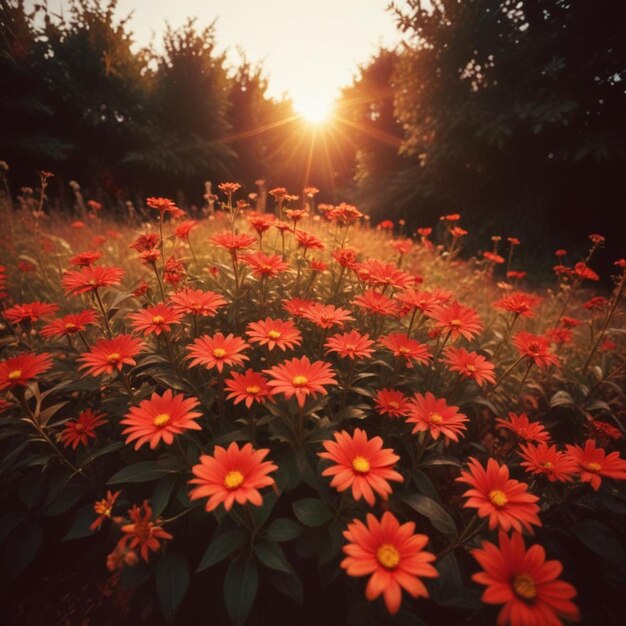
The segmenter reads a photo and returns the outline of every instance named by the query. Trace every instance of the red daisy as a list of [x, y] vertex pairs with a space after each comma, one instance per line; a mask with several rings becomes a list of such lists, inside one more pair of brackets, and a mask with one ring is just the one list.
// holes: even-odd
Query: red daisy
[[525, 444], [520, 444], [520, 456], [525, 460], [519, 464], [526, 469], [525, 471], [532, 474], [546, 477], [552, 482], [571, 482], [577, 470], [577, 464], [566, 452], [558, 451], [556, 445], [549, 446], [547, 443], [543, 442], [536, 445], [531, 443]]
[[493, 303], [493, 307], [525, 317], [532, 317], [534, 308], [541, 302], [541, 298], [534, 295], [521, 292], [512, 293]]
[[179, 324], [184, 314], [181, 310], [177, 310], [162, 303], [147, 307], [129, 316], [132, 321], [131, 326], [135, 331], [142, 332], [146, 335], [153, 334], [159, 335], [163, 332], [171, 332], [171, 325]]
[[295, 237], [298, 244], [300, 246], [307, 250], [312, 249], [324, 250], [325, 247], [322, 241], [313, 235], [304, 231], [296, 230], [295, 233]]
[[375, 259], [370, 259], [356, 266], [356, 272], [359, 279], [371, 285], [380, 287], [389, 286], [398, 289], [405, 289], [411, 287], [415, 281], [414, 277], [410, 274], [399, 269], [392, 263], [384, 263]]
[[462, 348], [449, 347], [445, 352], [444, 362], [449, 366], [450, 371], [456, 372], [463, 378], [471, 378], [481, 387], [488, 383], [494, 384], [496, 382], [495, 373], [495, 366], [484, 357], [475, 352], [469, 352]]
[[428, 346], [410, 338], [405, 333], [393, 333], [380, 337], [379, 343], [390, 350], [394, 356], [405, 360], [405, 364], [407, 368], [414, 368], [414, 361], [424, 365], [428, 363], [432, 356]]
[[48, 371], [52, 366], [52, 355], [47, 353], [36, 354], [32, 353], [22, 353], [0, 362], [0, 391], [7, 389], [12, 390], [19, 386], [26, 386], [28, 382], [36, 378], [40, 375]]
[[336, 325], [343, 327], [344, 322], [354, 320], [350, 313], [350, 311], [330, 304], [326, 305], [319, 303], [313, 303], [302, 313], [302, 317], [309, 320], [321, 328], [328, 329]]
[[95, 428], [108, 422], [104, 418], [104, 414], [96, 414], [92, 409], [87, 409], [79, 414], [77, 419], [66, 422], [64, 429], [59, 436], [59, 440], [63, 442], [65, 447], [71, 446], [75, 450], [79, 443], [86, 446], [90, 438], [96, 438]]
[[149, 551], [157, 551], [160, 546], [160, 542], [164, 540], [170, 540], [174, 537], [162, 528], [159, 524], [158, 520], [153, 520], [153, 512], [147, 501], [144, 501], [141, 508], [135, 505], [129, 511], [130, 519], [130, 523], [122, 526], [121, 529], [124, 535], [117, 544], [120, 549], [124, 549], [128, 548], [132, 550], [138, 548], [143, 559], [147, 562], [149, 559]]
[[6, 320], [14, 324], [20, 324], [27, 325], [38, 321], [42, 318], [57, 312], [59, 308], [58, 304], [35, 301], [30, 303], [16, 305], [6, 309], [3, 313]]
[[288, 401], [295, 395], [298, 405], [302, 408], [308, 396], [320, 394], [326, 395], [327, 391], [324, 386], [336, 384], [335, 374], [328, 363], [321, 361], [312, 362], [305, 356], [299, 359], [295, 358], [287, 361], [268, 370], [263, 371], [272, 377], [268, 383], [273, 389], [273, 394], [282, 393]]
[[96, 251], [84, 251], [86, 252], [79, 253], [70, 258], [69, 262], [72, 266], [79, 267], [91, 266], [98, 260], [102, 257], [102, 252]]
[[389, 613], [394, 614], [398, 612], [401, 604], [403, 589], [413, 597], [428, 597], [428, 592], [420, 578], [436, 578], [439, 574], [431, 563], [435, 560], [435, 555], [423, 550], [428, 542], [427, 535], [415, 534], [415, 525], [412, 521], [401, 525], [392, 513], [386, 511], [379, 522], [370, 512], [366, 518], [366, 524], [355, 518], [343, 534], [349, 543], [342, 548], [347, 557], [341, 562], [341, 566], [350, 577], [370, 576], [366, 589], [366, 598], [371, 601], [382, 595]]
[[250, 359], [242, 352], [251, 346], [242, 339], [231, 334], [225, 336], [219, 331], [213, 337], [206, 335], [197, 338], [188, 349], [189, 354], [188, 359], [192, 359], [190, 366], [204, 365], [207, 369], [216, 368], [221, 375], [224, 366], [243, 365], [244, 362]]
[[546, 368], [552, 365], [559, 366], [559, 358], [550, 352], [550, 342], [546, 337], [534, 335], [525, 331], [518, 331], [513, 339], [513, 343], [522, 357], [526, 357], [541, 368]]
[[447, 333], [450, 339], [454, 341], [461, 336], [470, 340], [479, 334], [483, 327], [482, 323], [475, 310], [469, 307], [464, 306], [454, 300], [452, 303], [438, 307], [429, 314], [431, 318], [435, 320], [434, 328]]
[[362, 498], [372, 507], [375, 503], [375, 493], [379, 495], [383, 500], [387, 500], [392, 491], [389, 481], [403, 482], [403, 477], [391, 467], [401, 458], [395, 454], [392, 449], [383, 448], [383, 440], [378, 436], [368, 439], [366, 432], [356, 428], [352, 437], [347, 431], [334, 432], [335, 441], [329, 441], [322, 442], [326, 452], [317, 453], [320, 457], [331, 461], [335, 464], [327, 468], [322, 472], [322, 476], [333, 476], [331, 486], [342, 492], [351, 487], [353, 499], [358, 500]]
[[271, 396], [272, 391], [268, 384], [268, 379], [261, 374], [249, 369], [243, 374], [236, 372], [232, 372], [230, 379], [226, 379], [225, 384], [226, 391], [229, 391], [228, 399], [233, 399], [235, 405], [245, 400], [246, 408], [250, 408], [254, 402], [264, 403], [267, 398]]
[[64, 272], [62, 283], [63, 289], [67, 295], [78, 295], [94, 291], [100, 288], [119, 285], [124, 274], [124, 270], [116, 267], [92, 266], [94, 267], [85, 267], [79, 270], [72, 270]]
[[90, 531], [95, 531], [100, 528], [105, 519], [110, 519], [112, 516], [112, 511], [117, 499], [121, 493], [121, 490], [114, 493], [109, 490], [104, 499], [95, 502], [93, 508], [94, 511], [98, 517], [89, 527]]
[[373, 313], [384, 316], [395, 316], [399, 313], [399, 308], [396, 301], [373, 289], [369, 289], [361, 295], [356, 297], [353, 301], [354, 304]]
[[626, 480], [626, 460], [622, 460], [618, 452], [612, 452], [607, 455], [605, 450], [601, 448], [597, 448], [594, 440], [590, 439], [585, 442], [584, 448], [572, 445], [566, 445], [567, 452], [577, 465], [577, 471], [580, 475], [580, 480], [584, 482], [589, 482], [594, 490], [598, 490], [602, 481], [602, 477], [611, 478], [619, 480]]
[[417, 393], [411, 400], [407, 419], [407, 423], [415, 424], [412, 433], [429, 431], [435, 441], [441, 435], [456, 442], [459, 436], [467, 428], [465, 423], [469, 421], [465, 415], [459, 412], [459, 408], [455, 406], [448, 406], [445, 399], [438, 399], [428, 391], [425, 396]]
[[375, 342], [369, 338], [368, 334], [361, 335], [358, 331], [354, 330], [348, 333], [338, 333], [331, 336], [325, 344], [328, 353], [333, 352], [337, 353], [340, 357], [353, 359], [358, 358], [371, 358], [374, 351], [372, 347]]
[[502, 530], [499, 534], [499, 547], [490, 542], [483, 542], [481, 549], [472, 550], [471, 554], [483, 569], [472, 576], [473, 581], [487, 586], [481, 600], [487, 604], [504, 605], [499, 614], [497, 622], [499, 626], [562, 626], [561, 618], [571, 622], [581, 619], [578, 609], [572, 600], [576, 595], [576, 589], [570, 584], [558, 579], [563, 569], [561, 563], [555, 560], [547, 561], [544, 548], [539, 545], [532, 545], [527, 551], [522, 534], [514, 533], [509, 537]]
[[148, 197], [146, 201], [147, 206], [156, 210], [160, 212], [162, 216], [165, 212], [174, 213], [179, 212], [179, 210], [175, 203], [171, 199], [160, 197]]
[[143, 347], [143, 342], [139, 339], [128, 334], [124, 334], [108, 339], [99, 339], [90, 351], [82, 354], [78, 359], [82, 364], [78, 370], [86, 369], [85, 373], [95, 377], [103, 373], [112, 374], [115, 369], [121, 371], [124, 365], [136, 365], [135, 357], [140, 353]]
[[374, 399], [377, 412], [382, 415], [386, 415], [393, 418], [398, 417], [405, 417], [409, 414], [410, 406], [409, 399], [400, 391], [392, 389], [384, 388], [376, 392]]
[[259, 279], [264, 278], [273, 278], [284, 272], [289, 271], [289, 266], [280, 255], [267, 255], [261, 252], [256, 252], [248, 254], [241, 255], [240, 259], [250, 267], [254, 276]]
[[244, 234], [237, 234], [230, 232], [225, 232], [212, 236], [209, 240], [210, 242], [217, 246], [225, 248], [232, 254], [236, 254], [238, 251], [250, 247], [258, 240], [252, 236]]
[[276, 347], [283, 351], [291, 349], [301, 344], [301, 333], [291, 321], [275, 320], [268, 317], [264, 320], [260, 320], [248, 324], [246, 333], [252, 343], [257, 343], [260, 345], [267, 345], [268, 349], [272, 350]]
[[167, 445], [172, 445], [175, 435], [181, 434], [187, 430], [201, 430], [201, 426], [194, 421], [203, 414], [194, 410], [199, 404], [199, 400], [194, 397], [186, 398], [181, 394], [175, 394], [168, 388], [161, 397], [156, 393], [152, 394], [151, 398], [142, 400], [138, 407], [130, 407], [129, 411], [120, 423], [128, 426], [121, 433], [128, 436], [126, 440], [127, 445], [136, 439], [135, 450], [149, 442], [151, 450], [155, 448], [161, 440]]
[[309, 308], [316, 303], [312, 300], [297, 298], [293, 298], [291, 299], [283, 300], [282, 303], [283, 309], [288, 313], [294, 317], [303, 317], [305, 312], [309, 310]]
[[187, 314], [192, 314], [197, 316], [208, 317], [215, 316], [219, 308], [227, 304], [227, 301], [219, 294], [212, 291], [195, 290], [189, 288], [185, 288], [180, 291], [169, 295], [169, 300], [175, 310]]
[[418, 310], [425, 314], [431, 314], [436, 308], [441, 306], [448, 302], [452, 296], [450, 292], [445, 291], [438, 289], [432, 291], [420, 291], [412, 289], [407, 289], [397, 295], [397, 299], [401, 304], [406, 312], [410, 312], [414, 310]]
[[521, 439], [527, 442], [532, 442], [543, 443], [550, 441], [550, 434], [540, 422], [531, 422], [525, 413], [520, 414], [519, 416], [514, 413], [510, 412], [508, 421], [502, 418], [497, 418], [496, 423], [501, 427], [511, 431]]
[[43, 337], [56, 337], [72, 335], [86, 330], [88, 325], [93, 325], [97, 319], [97, 315], [95, 311], [91, 309], [87, 309], [75, 314], [69, 314], [58, 319], [52, 321], [43, 326], [40, 332]]

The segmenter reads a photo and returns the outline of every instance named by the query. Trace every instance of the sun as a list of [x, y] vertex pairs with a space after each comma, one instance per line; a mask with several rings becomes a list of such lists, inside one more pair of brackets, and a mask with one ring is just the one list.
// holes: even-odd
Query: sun
[[305, 120], [311, 124], [317, 125], [327, 123], [333, 115], [334, 100], [317, 97], [298, 98], [294, 99], [293, 105], [296, 112]]

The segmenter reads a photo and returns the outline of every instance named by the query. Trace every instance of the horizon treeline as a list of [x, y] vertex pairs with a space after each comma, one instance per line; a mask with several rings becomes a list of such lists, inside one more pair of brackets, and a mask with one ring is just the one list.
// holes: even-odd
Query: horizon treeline
[[[490, 234], [520, 237], [531, 255], [544, 256], [597, 230], [609, 235], [611, 215], [623, 211], [626, 194], [621, 178], [626, 159], [626, 3], [618, 0], [569, 2], [561, 0], [432, 0], [427, 6], [417, 0], [407, 0], [392, 6], [404, 44], [392, 50], [380, 49], [356, 71], [354, 82], [342, 90], [332, 123], [315, 128], [295, 116], [291, 101], [267, 98], [267, 70], [242, 55], [240, 64], [232, 67], [218, 44], [215, 22], [203, 28], [191, 19], [177, 29], [167, 25], [161, 46], [136, 49], [127, 19], [117, 17], [115, 0], [74, 0], [61, 18], [40, 5], [28, 10], [22, 0], [0, 0], [0, 121], [0, 158], [9, 163], [12, 186], [35, 183], [38, 168], [56, 174], [50, 190], [63, 200], [69, 180], [77, 180], [92, 198], [114, 207], [129, 199], [138, 203], [147, 195], [164, 194], [184, 203], [202, 204], [203, 181], [238, 180], [247, 193], [255, 191], [257, 178], [300, 195], [305, 185], [318, 186], [322, 202], [352, 201], [376, 219], [407, 219], [407, 232], [434, 223], [442, 213], [460, 212], [470, 233], [467, 244], [488, 247]], [[614, 254], [624, 254], [609, 237]]]

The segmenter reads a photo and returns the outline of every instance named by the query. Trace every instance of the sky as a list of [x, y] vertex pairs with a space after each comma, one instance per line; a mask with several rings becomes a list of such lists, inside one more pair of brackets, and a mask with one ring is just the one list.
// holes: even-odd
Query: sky
[[[118, 15], [123, 16], [133, 11], [130, 26], [139, 45], [147, 45], [154, 34], [157, 45], [166, 21], [175, 27], [182, 25], [188, 17], [198, 17], [197, 25], [201, 27], [216, 19], [216, 39], [221, 49], [229, 48], [231, 61], [237, 62], [236, 46], [241, 46], [251, 61], [262, 61], [269, 79], [268, 96], [280, 98], [284, 93], [292, 98], [296, 109], [313, 113], [328, 106], [341, 87], [351, 83], [359, 65], [367, 61], [380, 45], [392, 45], [400, 39], [393, 15], [385, 10], [390, 0], [118, 0]], [[54, 11], [69, 5], [68, 0], [48, 0], [48, 7]]]

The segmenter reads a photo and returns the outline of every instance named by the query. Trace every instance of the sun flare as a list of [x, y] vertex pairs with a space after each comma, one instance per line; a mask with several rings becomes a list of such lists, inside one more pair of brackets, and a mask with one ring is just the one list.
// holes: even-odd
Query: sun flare
[[333, 112], [334, 103], [332, 99], [316, 98], [308, 97], [294, 100], [294, 109], [303, 119], [312, 124], [322, 124], [328, 122], [332, 116]]

